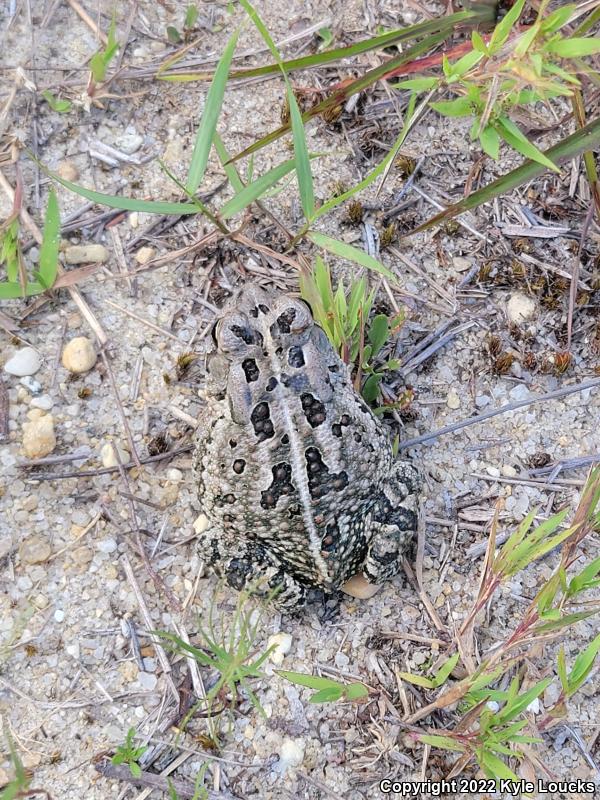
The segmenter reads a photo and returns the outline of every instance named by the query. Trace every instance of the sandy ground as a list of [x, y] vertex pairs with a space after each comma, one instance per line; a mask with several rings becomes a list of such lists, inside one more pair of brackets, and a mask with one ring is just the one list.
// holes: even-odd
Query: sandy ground
[[[200, 576], [193, 524], [201, 509], [190, 470], [191, 425], [201, 406], [202, 359], [181, 375], [178, 356], [204, 352], [214, 311], [238, 283], [253, 279], [294, 290], [298, 282], [294, 268], [232, 241], [188, 251], [159, 267], [126, 277], [148, 254], [167, 255], [198, 240], [212, 225], [195, 216], [167, 230], [148, 230], [154, 218], [142, 213], [124, 214], [107, 226], [98, 206], [77, 217], [90, 221], [64, 234], [65, 246], [103, 244], [107, 258], [77, 285], [84, 307], [64, 288], [42, 302], [3, 302], [0, 369], [26, 344], [41, 356], [41, 367], [28, 379], [1, 372], [9, 403], [8, 437], [0, 445], [0, 710], [34, 782], [57, 800], [147, 797], [138, 788], [100, 776], [93, 761], [103, 751], [113, 752], [131, 726], [156, 742], [173, 740], [172, 722], [181, 721], [172, 693], [190, 691], [187, 665], [171, 656], [169, 674], [145, 632], [151, 627], [186, 631], [198, 643], [197, 622], [213, 605], [218, 619], [230, 620], [237, 596], [211, 576]], [[564, 469], [548, 483], [530, 472], [534, 467], [599, 452], [600, 400], [595, 388], [530, 405], [407, 449], [425, 477], [426, 543], [422, 586], [444, 627], [438, 631], [410, 581], [402, 574], [369, 601], [343, 600], [337, 617], [321, 623], [313, 607], [297, 618], [265, 613], [257, 647], [282, 631], [292, 638], [283, 668], [362, 680], [374, 690], [370, 704], [310, 705], [308, 691], [284, 682], [267, 662], [267, 677], [255, 685], [265, 718], [246, 699], [222, 729], [221, 749], [210, 749], [205, 721], [197, 716], [151, 768], [159, 771], [181, 754], [178, 779], [193, 779], [205, 762], [214, 790], [242, 798], [378, 797], [380, 779], [441, 778], [454, 758], [441, 750], [425, 756], [402, 723], [407, 711], [418, 708], [424, 697], [401, 684], [396, 672], [425, 670], [474, 600], [485, 542], [497, 500], [502, 499], [501, 530], [508, 530], [536, 505], [542, 516], [577, 500], [587, 468]], [[569, 281], [590, 196], [580, 162], [465, 217], [469, 229], [455, 225], [403, 239], [380, 256], [400, 280], [397, 288], [379, 287], [378, 302], [389, 311], [404, 306], [408, 315], [395, 346], [409, 367], [391, 383], [394, 391], [410, 385], [416, 395], [409, 409], [388, 423], [405, 441], [488, 410], [591, 380], [598, 367], [598, 227], [592, 222], [585, 242], [580, 303], [574, 316], [571, 362], [562, 374], [555, 364], [565, 346]], [[7, 6], [0, 13], [4, 38], [1, 106], [18, 89], [6, 117], [0, 117], [2, 170], [11, 187], [17, 181], [9, 147], [34, 148], [45, 165], [101, 192], [170, 200], [178, 195], [158, 160], [184, 180], [206, 83], [166, 83], [132, 73], [160, 62], [172, 50], [165, 37], [166, 25], [181, 26], [186, 4], [138, 2], [122, 61], [124, 75], [111, 83], [108, 97], [84, 109], [87, 60], [97, 47], [94, 34], [68, 3], [25, 3], [7, 31]], [[326, 155], [315, 162], [315, 195], [325, 200], [338, 180], [351, 186], [382, 158], [400, 128], [390, 90], [376, 89], [335, 125], [311, 124], [308, 147]], [[468, 127], [427, 115], [402, 152], [422, 162], [398, 222], [401, 232], [432, 215], [437, 204], [457, 198], [480, 153], [468, 141]], [[331, 3], [257, 4], [277, 42], [319, 22], [333, 27], [337, 43], [422, 19], [411, 2]], [[567, 726], [557, 726], [534, 751], [557, 778], [597, 778], [581, 749], [594, 758], [600, 706], [597, 669], [569, 705]], [[232, 153], [279, 125], [283, 95], [281, 79], [236, 85], [228, 91], [219, 129]], [[553, 554], [504, 584], [476, 635], [481, 652], [502, 640], [557, 562]], [[223, 4], [202, 4], [196, 54], [211, 69], [241, 13], [230, 15]], [[57, 442], [50, 456], [64, 458], [24, 470], [26, 425], [39, 413], [51, 416]], [[105, 355], [80, 376], [65, 369], [60, 357], [71, 338], [86, 336], [99, 349], [97, 334], [106, 335]], [[27, 209], [40, 227], [50, 182], [22, 153], [19, 162]], [[393, 170], [380, 197], [366, 193], [367, 221], [378, 227], [403, 185], [401, 170]], [[178, 455], [128, 470], [101, 472], [115, 444], [126, 462], [135, 450], [143, 461], [164, 442]], [[292, 184], [264, 203], [290, 229], [297, 228], [302, 213]], [[550, 239], [507, 236], [505, 225], [525, 225], [525, 211], [566, 230]], [[361, 247], [361, 230], [343, 208], [324, 220], [321, 230]], [[414, 345], [447, 322], [454, 335], [428, 359], [410, 368]], [[284, 238], [270, 220], [256, 212], [244, 233], [280, 253]], [[562, 643], [569, 664], [598, 631], [593, 618], [577, 623]], [[540, 645], [526, 660], [529, 683], [555, 671], [556, 647]], [[354, 71], [338, 67], [294, 76], [296, 87], [322, 88]], [[253, 165], [256, 176], [290, 155], [288, 139], [258, 153]], [[76, 104], [68, 114], [56, 113], [32, 91], [33, 86], [69, 96]], [[507, 151], [499, 163], [484, 162], [474, 181], [488, 182], [520, 161]], [[509, 301], [521, 292], [533, 302], [529, 319], [512, 326]], [[84, 200], [58, 186], [62, 220], [83, 207]], [[105, 144], [137, 161], [108, 164], [96, 155]], [[111, 4], [88, 4], [90, 15], [107, 31]], [[530, 712], [533, 722], [557, 697], [556, 681]], [[238, 49], [257, 53], [262, 42], [247, 26]], [[297, 36], [284, 53], [308, 53], [316, 40]], [[540, 147], [554, 142], [554, 119], [542, 109], [547, 131], [536, 139]], [[581, 564], [598, 556], [598, 535], [583, 542]], [[133, 5], [118, 4], [118, 33], [123, 37]], [[212, 161], [204, 186], [217, 190], [223, 176]], [[26, 263], [35, 263], [38, 250], [25, 227]], [[143, 541], [157, 581], [153, 581], [135, 547]], [[379, 55], [363, 55], [355, 63], [363, 68], [379, 63]], [[452, 724], [452, 713], [428, 720], [435, 727]], [[1, 217], [10, 214], [10, 199], [0, 191]], [[505, 352], [515, 357], [504, 370], [494, 361]], [[5, 756], [0, 784], [12, 771]], [[214, 196], [218, 207], [229, 194], [226, 188]], [[264, 63], [263, 51], [247, 63]]]

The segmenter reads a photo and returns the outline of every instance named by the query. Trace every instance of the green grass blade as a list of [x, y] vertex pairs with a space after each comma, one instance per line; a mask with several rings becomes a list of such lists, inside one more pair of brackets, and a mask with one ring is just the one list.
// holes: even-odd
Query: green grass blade
[[508, 144], [527, 158], [536, 161], [550, 169], [556, 172], [560, 171], [558, 167], [537, 148], [527, 138], [520, 130], [516, 124], [508, 116], [501, 116], [496, 123], [497, 127], [496, 129], [499, 134]]
[[42, 293], [45, 291], [45, 287], [39, 282], [28, 282], [25, 289], [25, 295], [19, 282], [5, 282], [0, 284], [0, 299], [6, 300], [9, 299], [18, 299], [24, 296], [34, 296]]
[[60, 241], [60, 215], [58, 203], [55, 191], [51, 189], [49, 195], [43, 231], [43, 238], [40, 250], [38, 276], [39, 280], [46, 288], [50, 288], [55, 282], [58, 270], [58, 257]]
[[246, 186], [224, 205], [220, 212], [221, 218], [225, 220], [240, 212], [254, 201], [259, 198], [269, 189], [295, 168], [295, 159], [290, 159], [280, 164], [272, 169], [256, 180]]
[[600, 649], [600, 633], [581, 654], [578, 655], [571, 671], [568, 677], [568, 682], [569, 694], [575, 693], [584, 682], [591, 671], [596, 657]]
[[197, 204], [139, 200], [132, 198], [110, 195], [90, 190], [62, 178], [54, 173], [47, 171], [48, 176], [69, 190], [98, 204], [118, 209], [167, 215], [182, 215], [199, 213], [200, 209]]
[[322, 689], [342, 687], [345, 685], [332, 679], [326, 678], [316, 675], [292, 671], [280, 670], [274, 670], [277, 674], [292, 683], [314, 689]]
[[[402, 236], [407, 236], [415, 234], [495, 199], [499, 196], [507, 193], [529, 181], [537, 177], [545, 171], [545, 167], [537, 162], [529, 160], [519, 167], [494, 181], [490, 184], [474, 192], [464, 199], [450, 206], [424, 223]], [[585, 151], [597, 149], [600, 144], [600, 119], [595, 119], [583, 128], [572, 134], [544, 152], [547, 157], [554, 163], [573, 158]]]
[[[422, 36], [440, 32], [450, 33], [459, 25], [463, 23], [474, 25], [493, 21], [493, 12], [492, 7], [475, 11], [462, 11], [445, 17], [441, 17], [389, 32], [346, 46], [281, 62], [286, 72], [317, 67], [364, 53], [387, 47]], [[231, 71], [230, 78], [245, 78], [276, 74], [280, 68], [279, 62], [263, 66]], [[210, 72], [186, 73], [164, 72], [156, 76], [162, 80], [187, 82], [197, 80], [208, 80], [211, 76]]]
[[[348, 98], [388, 76], [392, 76], [394, 71], [406, 64], [413, 61], [439, 44], [446, 38], [446, 34], [435, 34], [418, 43], [400, 55], [387, 61], [383, 64], [366, 72], [350, 84], [338, 88], [322, 101], [303, 113], [302, 118], [305, 122], [317, 116], [326, 110], [345, 103]], [[253, 153], [288, 133], [291, 127], [290, 122], [271, 132], [233, 157], [234, 162]]]
[[197, 133], [192, 158], [189, 169], [186, 185], [187, 190], [191, 194], [195, 193], [203, 179], [215, 133], [217, 123], [221, 110], [231, 62], [239, 34], [239, 28], [231, 36], [220, 59], [207, 95], [204, 109]]
[[311, 231], [307, 233], [308, 238], [316, 245], [340, 257], [354, 262], [366, 268], [378, 273], [382, 274], [390, 280], [396, 281], [396, 277], [379, 261], [364, 251], [338, 240], [318, 232]]
[[230, 161], [230, 156], [224, 145], [223, 141], [217, 131], [215, 130], [213, 139], [213, 143], [219, 159], [227, 177], [232, 187], [236, 193], [242, 192], [244, 185], [236, 168]]
[[302, 208], [307, 221], [310, 221], [314, 213], [314, 192], [311, 168], [302, 116], [295, 96], [284, 67], [279, 53], [267, 29], [249, 0], [240, 0], [241, 4], [265, 41], [280, 69], [286, 85], [287, 99], [290, 111], [290, 122], [292, 131], [298, 183]]

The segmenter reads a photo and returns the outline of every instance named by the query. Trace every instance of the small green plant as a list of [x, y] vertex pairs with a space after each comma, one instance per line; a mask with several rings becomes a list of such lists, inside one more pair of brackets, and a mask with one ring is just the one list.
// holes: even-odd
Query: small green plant
[[[201, 766], [196, 777], [194, 784], [194, 793], [190, 800], [209, 800], [209, 790], [204, 784], [204, 778], [208, 765], [205, 761]], [[169, 797], [169, 800], [179, 800], [179, 796], [171, 780], [167, 777]]]
[[374, 290], [368, 291], [365, 277], [354, 280], [348, 289], [341, 280], [334, 292], [329, 268], [321, 258], [317, 255], [313, 271], [301, 273], [300, 278], [301, 295], [310, 305], [315, 319], [325, 332], [333, 346], [345, 363], [357, 365], [356, 385], [367, 402], [374, 403], [380, 395], [380, 385], [386, 371], [397, 370], [401, 363], [396, 359], [381, 360], [380, 355], [382, 349], [393, 334], [397, 333], [404, 320], [403, 312], [391, 318], [381, 313], [369, 319], [374, 297]]
[[56, 193], [52, 190], [49, 195], [45, 218], [42, 243], [40, 248], [38, 268], [33, 274], [34, 281], [28, 279], [18, 240], [19, 227], [18, 210], [0, 227], [0, 268], [4, 266], [7, 280], [0, 282], [0, 299], [10, 299], [39, 294], [51, 288], [55, 282], [58, 271], [58, 256], [60, 240], [60, 216]]
[[96, 85], [101, 83], [105, 80], [107, 69], [118, 51], [119, 43], [116, 37], [116, 16], [114, 12], [107, 35], [107, 41], [104, 48], [95, 53], [90, 60], [90, 81], [88, 87], [88, 95], [93, 96]]
[[299, 672], [276, 670], [277, 674], [294, 684], [314, 689], [315, 693], [308, 699], [310, 703], [323, 703], [343, 701], [360, 701], [368, 697], [369, 691], [365, 685], [359, 682], [347, 683], [342, 683], [331, 679]]
[[[473, 759], [488, 777], [516, 779], [514, 773], [504, 758], [526, 759], [527, 751], [520, 746], [540, 741], [524, 732], [529, 723], [525, 713], [556, 678], [549, 675], [525, 690], [525, 660], [534, 643], [549, 641], [578, 622], [600, 612], [600, 603], [582, 599], [581, 594], [600, 584], [600, 559], [596, 559], [571, 577], [567, 572], [579, 555], [578, 544], [589, 534], [600, 529], [600, 467], [595, 467], [590, 474], [571, 524], [561, 530], [569, 509], [564, 509], [534, 528], [535, 511], [529, 515], [496, 553], [497, 516], [493, 522], [477, 597], [471, 610], [457, 632], [457, 652], [446, 661], [433, 678], [405, 673], [400, 674], [403, 679], [429, 689], [441, 689], [436, 698], [407, 719], [412, 724], [434, 712], [458, 703], [463, 715], [452, 728], [415, 735], [417, 739], [432, 746], [463, 753], [451, 775], [459, 774]], [[476, 659], [473, 637], [475, 621], [504, 582], [558, 546], [562, 546], [560, 562], [554, 573], [541, 587], [509, 635], [487, 653]], [[600, 634], [576, 657], [569, 671], [563, 648], [559, 649], [556, 673], [560, 682], [560, 695], [536, 724], [537, 732], [548, 730], [566, 714], [566, 702], [590, 676], [600, 649]], [[467, 676], [452, 685], [447, 685], [451, 672], [458, 663], [460, 654]], [[506, 690], [498, 686], [513, 670], [518, 670]]]
[[44, 90], [41, 94], [53, 111], [60, 113], [67, 113], [73, 108], [73, 103], [69, 100], [55, 97], [49, 90]]
[[[206, 627], [198, 621], [201, 646], [193, 646], [170, 632], [160, 631], [153, 632], [173, 651], [192, 658], [212, 673], [211, 678], [212, 685], [204, 700], [195, 706], [180, 727], [184, 728], [190, 716], [202, 706], [207, 717], [211, 719], [228, 709], [233, 711], [237, 705], [240, 693], [244, 692], [256, 710], [264, 717], [265, 713], [251, 686], [251, 681], [265, 677], [260, 669], [275, 647], [271, 647], [261, 653], [257, 645], [262, 620], [260, 611], [254, 600], [261, 587], [256, 585], [239, 592], [234, 613], [231, 618], [220, 617], [218, 630], [214, 615], [215, 603], [211, 602]], [[275, 596], [276, 591], [269, 591], [266, 596], [267, 601]], [[220, 700], [220, 706], [215, 708], [215, 700]]]
[[115, 753], [111, 759], [112, 764], [116, 765], [127, 764], [133, 777], [138, 778], [142, 775], [142, 771], [138, 761], [148, 748], [145, 746], [136, 747], [134, 741], [136, 734], [136, 729], [132, 726], [127, 732], [125, 740], [123, 744], [117, 747]]
[[511, 111], [561, 95], [572, 96], [580, 84], [577, 74], [581, 69], [580, 58], [600, 52], [600, 38], [563, 36], [561, 30], [578, 12], [577, 4], [568, 4], [544, 16], [549, 0], [540, 2], [536, 22], [523, 30], [517, 27], [526, 0], [518, 0], [486, 39], [474, 29], [471, 35], [472, 50], [453, 63], [445, 56], [442, 63], [443, 75], [439, 77], [418, 77], [399, 82], [396, 87], [419, 92], [449, 89], [459, 96], [454, 99], [431, 102], [431, 107], [446, 117], [472, 117], [471, 138], [478, 139], [483, 150], [496, 161], [499, 157], [500, 145], [502, 140], [525, 157], [557, 172], [559, 168], [530, 141], [509, 116]]
[[166, 30], [167, 37], [172, 44], [178, 44], [189, 39], [190, 35], [194, 30], [199, 14], [198, 7], [194, 4], [192, 4], [187, 7], [183, 24], [183, 31], [181, 34], [175, 26], [168, 26]]
[[53, 800], [47, 791], [39, 789], [30, 789], [31, 777], [25, 768], [17, 752], [12, 738], [6, 728], [5, 735], [10, 755], [10, 759], [14, 772], [14, 778], [7, 783], [0, 791], [0, 800], [19, 800], [26, 797], [43, 796], [48, 800]]

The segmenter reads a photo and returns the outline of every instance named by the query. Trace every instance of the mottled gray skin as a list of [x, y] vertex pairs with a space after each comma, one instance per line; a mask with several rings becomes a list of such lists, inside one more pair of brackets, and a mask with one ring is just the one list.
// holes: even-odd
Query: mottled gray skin
[[400, 555], [412, 539], [416, 526], [417, 472], [411, 464], [394, 459], [389, 441], [377, 419], [352, 386], [348, 369], [334, 352], [324, 332], [314, 322], [307, 306], [302, 302], [249, 284], [229, 301], [213, 331], [216, 347], [207, 364], [206, 404], [200, 416], [194, 462], [201, 502], [210, 524], [200, 541], [200, 556], [225, 576], [230, 584], [239, 589], [262, 577], [268, 587], [281, 587], [275, 602], [286, 609], [303, 604], [308, 586], [332, 592], [360, 571], [370, 583], [379, 583], [397, 573]]

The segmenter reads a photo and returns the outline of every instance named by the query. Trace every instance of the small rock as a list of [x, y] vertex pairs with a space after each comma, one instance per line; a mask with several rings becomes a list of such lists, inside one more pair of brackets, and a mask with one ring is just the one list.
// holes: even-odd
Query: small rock
[[283, 740], [280, 751], [278, 768], [281, 772], [285, 772], [290, 767], [295, 767], [300, 765], [304, 759], [305, 745], [303, 740], [293, 740], [288, 738]]
[[32, 407], [40, 409], [44, 411], [50, 411], [54, 404], [54, 400], [49, 394], [44, 394], [37, 397], [32, 398], [31, 403]]
[[451, 388], [447, 395], [446, 403], [449, 408], [454, 410], [459, 408], [461, 404], [460, 398], [457, 391]]
[[42, 390], [42, 386], [40, 382], [30, 376], [25, 376], [20, 378], [19, 383], [23, 385], [32, 395], [36, 395], [40, 394]]
[[471, 261], [463, 257], [459, 256], [455, 256], [453, 259], [453, 265], [455, 269], [459, 272], [464, 272], [470, 269], [472, 265]]
[[361, 575], [353, 575], [340, 589], [347, 594], [358, 599], [368, 599], [375, 595], [380, 589], [382, 585], [378, 585], [370, 583]]
[[23, 541], [19, 549], [19, 555], [22, 564], [32, 565], [45, 562], [51, 556], [51, 549], [49, 544], [46, 539], [40, 536], [34, 535]]
[[208, 517], [202, 513], [196, 519], [193, 524], [193, 527], [196, 533], [199, 534], [204, 533], [208, 528], [210, 523]]
[[113, 538], [108, 538], [98, 541], [96, 544], [96, 546], [100, 552], [107, 554], [114, 553], [117, 549], [117, 543]]
[[141, 148], [144, 142], [144, 137], [137, 133], [134, 129], [126, 130], [124, 134], [117, 138], [115, 142], [116, 146], [123, 152], [130, 155], [134, 153]]
[[93, 557], [93, 553], [90, 547], [83, 545], [72, 550], [70, 554], [72, 562], [75, 568], [74, 571], [78, 573], [84, 572], [87, 568]]
[[68, 264], [97, 263], [104, 263], [108, 258], [108, 251], [103, 245], [97, 244], [90, 244], [88, 245], [70, 245], [65, 250], [65, 259]]
[[267, 647], [275, 646], [270, 655], [270, 660], [277, 665], [281, 665], [286, 654], [290, 652], [292, 641], [292, 636], [288, 633], [280, 632], [271, 636], [270, 636], [267, 643]]
[[[119, 465], [119, 461], [115, 455], [114, 448], [112, 443], [106, 443], [101, 449], [100, 456], [103, 466], [107, 468], [111, 467], [115, 467]], [[122, 464], [128, 463], [130, 459], [130, 455], [128, 451], [116, 444], [118, 454]]]
[[491, 477], [495, 477], [496, 478], [500, 477], [500, 470], [496, 467], [492, 466], [488, 466], [487, 468], [486, 466], [486, 471]]
[[509, 298], [506, 309], [508, 319], [515, 324], [520, 324], [533, 318], [536, 314], [537, 306], [534, 299], [520, 292], [516, 292]]
[[514, 402], [518, 402], [526, 400], [530, 398], [530, 392], [528, 388], [523, 384], [518, 384], [510, 390], [509, 395], [510, 399]]
[[80, 647], [78, 642], [70, 644], [65, 647], [66, 652], [70, 655], [75, 659], [79, 660], [80, 656]]
[[483, 408], [490, 404], [491, 398], [487, 395], [480, 395], [475, 397], [475, 403], [478, 408]]
[[[24, 453], [27, 457], [32, 459], [44, 457], [52, 452], [56, 445], [56, 438], [54, 430], [54, 423], [52, 415], [48, 414], [44, 415], [40, 409], [34, 409], [29, 412], [30, 420], [23, 425], [23, 438], [22, 445]], [[31, 416], [36, 412], [40, 416]]]
[[64, 179], [72, 182], [76, 181], [79, 177], [79, 173], [74, 163], [68, 160], [60, 162], [56, 170], [57, 174]]
[[30, 347], [25, 347], [20, 349], [8, 360], [4, 366], [4, 371], [12, 375], [20, 377], [33, 375], [40, 369], [42, 360], [37, 351]]
[[180, 482], [183, 478], [183, 473], [179, 469], [173, 468], [167, 469], [167, 477], [169, 481], [176, 482]]
[[97, 360], [97, 356], [92, 343], [87, 337], [75, 337], [67, 343], [63, 351], [62, 358], [62, 365], [69, 371], [76, 374], [80, 374], [88, 371], [93, 367]]
[[56, 609], [53, 616], [54, 616], [55, 621], [56, 621], [60, 623], [64, 621], [65, 616], [65, 612], [61, 609]]
[[512, 478], [517, 476], [517, 471], [513, 466], [506, 464], [502, 466], [502, 474], [506, 477], [510, 477]]
[[156, 675], [148, 672], [138, 672], [137, 680], [141, 688], [145, 690], [151, 691], [155, 689], [157, 684], [158, 679]]
[[155, 256], [156, 252], [155, 248], [145, 246], [138, 250], [135, 256], [135, 260], [140, 264], [145, 264], [149, 262]]

